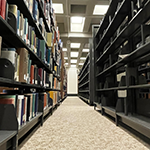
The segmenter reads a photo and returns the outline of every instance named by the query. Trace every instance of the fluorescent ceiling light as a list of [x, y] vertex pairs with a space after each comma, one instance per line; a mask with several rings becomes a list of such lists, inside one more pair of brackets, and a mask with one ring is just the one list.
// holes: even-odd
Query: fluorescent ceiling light
[[64, 13], [63, 10], [63, 4], [55, 3], [52, 4], [54, 10], [56, 10], [54, 12], [58, 14], [63, 14]]
[[80, 43], [71, 43], [71, 48], [80, 48]]
[[71, 57], [78, 57], [78, 54], [80, 53], [76, 52], [71, 52]]
[[83, 32], [84, 25], [85, 19], [85, 17], [71, 17], [71, 32]]
[[71, 63], [77, 63], [77, 60], [75, 59], [71, 59]]
[[93, 13], [93, 15], [103, 15], [107, 12], [109, 5], [95, 5]]
[[67, 60], [68, 58], [69, 57], [65, 57], [63, 58]]
[[76, 65], [71, 65], [71, 67], [76, 67]]
[[83, 65], [85, 63], [79, 63], [79, 65]]
[[65, 65], [68, 65], [68, 63], [65, 63]]
[[82, 24], [83, 20], [83, 17], [71, 17], [71, 23], [75, 23]]
[[83, 49], [83, 52], [89, 52], [89, 49]]
[[67, 51], [67, 48], [64, 48], [61, 50], [66, 51]]
[[82, 57], [79, 59], [84, 60], [86, 59], [86, 57]]

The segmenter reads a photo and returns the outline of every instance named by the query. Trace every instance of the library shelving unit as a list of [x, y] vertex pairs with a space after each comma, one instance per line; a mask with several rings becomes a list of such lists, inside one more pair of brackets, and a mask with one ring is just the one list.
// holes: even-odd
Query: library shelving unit
[[89, 78], [90, 72], [89, 73], [90, 69], [89, 71], [90, 67], [90, 55], [88, 54], [84, 63], [78, 75], [78, 96], [83, 100], [90, 104], [91, 104], [90, 97], [90, 93], [89, 95], [90, 91], [88, 90], [90, 90], [89, 86], [90, 80], [90, 76]]
[[102, 114], [107, 114], [107, 116], [115, 120], [116, 125], [123, 124], [135, 131], [139, 135], [148, 141], [149, 141], [150, 137], [150, 0], [122, 0], [118, 1], [112, 0], [108, 9], [100, 25], [101, 26], [92, 26], [93, 36], [93, 45], [94, 49], [93, 53], [94, 57], [94, 73], [95, 91], [95, 95], [93, 99], [94, 103], [94, 109], [99, 108]]
[[[16, 150], [22, 141], [27, 138], [29, 133], [36, 127], [40, 124], [42, 125], [45, 118], [53, 113], [53, 109], [57, 108], [58, 102], [62, 99], [59, 97], [61, 89], [60, 84], [62, 81], [61, 77], [63, 72], [61, 72], [61, 61], [63, 58], [59, 56], [61, 56], [62, 48], [62, 44], [56, 23], [55, 18], [52, 16], [55, 15], [51, 10], [49, 6], [48, 9], [49, 13], [48, 17], [45, 9], [48, 8], [43, 5], [44, 3], [40, 0], [35, 0], [33, 5], [29, 4], [28, 0], [8, 0], [4, 1], [3, 5], [5, 4], [6, 11], [5, 12], [5, 17], [0, 15], [0, 36], [2, 40], [0, 43], [0, 71], [1, 69], [0, 78], [0, 150], [6, 150], [11, 149]], [[14, 64], [14, 60], [16, 63], [16, 59], [14, 56], [6, 58], [1, 53], [1, 47], [8, 50], [13, 49], [10, 51], [21, 49], [21, 52], [26, 52], [27, 60], [28, 63], [26, 68], [27, 68], [28, 73], [25, 77], [26, 82], [19, 81], [20, 79], [15, 79], [15, 71], [18, 75], [17, 67], [19, 71], [18, 64]], [[23, 33], [27, 33], [26, 37], [21, 37], [18, 33], [18, 15], [18, 9], [22, 15], [25, 19], [21, 19], [27, 21], [20, 26], [23, 27]], [[36, 38], [44, 41], [45, 50], [45, 57], [46, 61], [42, 60], [43, 53], [39, 54], [34, 50], [38, 48], [36, 44]], [[34, 28], [34, 35], [32, 31], [32, 39], [34, 39], [34, 43], [36, 48], [32, 48], [31, 43], [28, 43], [24, 40], [31, 38], [31, 34], [29, 37], [29, 26]], [[29, 10], [34, 6], [37, 15], [37, 10], [40, 18], [42, 18], [43, 26], [41, 28], [38, 22], [39, 21], [35, 21], [35, 14]], [[47, 33], [52, 35], [50, 40], [53, 45], [50, 45], [48, 40]], [[34, 67], [35, 74], [33, 74], [28, 70], [31, 70], [31, 66]], [[51, 5], [51, 0], [46, 6]], [[51, 49], [50, 55], [47, 49]], [[30, 69], [29, 66], [29, 60], [31, 60]], [[40, 73], [42, 76], [39, 75], [39, 68], [41, 68]], [[15, 32], [15, 24], [17, 30]], [[45, 1], [46, 4], [49, 1]], [[36, 3], [38, 7], [35, 7]], [[37, 68], [38, 72], [35, 72]], [[32, 75], [33, 79], [30, 79]], [[26, 61], [24, 58], [24, 63]], [[18, 8], [16, 11], [16, 7]], [[20, 57], [19, 60], [20, 63]]]

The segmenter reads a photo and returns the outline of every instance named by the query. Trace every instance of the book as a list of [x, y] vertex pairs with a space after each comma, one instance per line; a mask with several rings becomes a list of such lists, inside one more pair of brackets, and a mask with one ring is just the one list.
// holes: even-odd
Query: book
[[30, 115], [29, 120], [31, 120], [33, 118], [32, 113], [33, 101], [33, 94], [29, 94], [30, 96]]
[[24, 82], [27, 83], [27, 79], [28, 67], [28, 51], [24, 48], [21, 48], [17, 49], [18, 56], [19, 55], [20, 55], [19, 68], [19, 80], [20, 82]]
[[31, 68], [32, 60], [29, 59], [31, 57], [28, 56], [28, 67], [27, 80], [28, 85], [29, 84], [31, 80], [30, 79], [30, 75], [31, 77], [30, 73], [31, 69], [29, 68]]
[[20, 35], [20, 10], [17, 10], [17, 34]]
[[23, 35], [23, 31], [24, 23], [23, 14], [21, 12], [20, 15], [20, 32], [19, 30], [20, 34], [21, 39]]
[[33, 84], [34, 84], [34, 65], [31, 65], [30, 72], [30, 83]]
[[26, 123], [27, 111], [27, 100], [28, 100], [26, 96], [24, 96], [24, 103], [23, 116], [23, 124]]
[[35, 117], [35, 94], [32, 94], [32, 118]]
[[27, 96], [27, 104], [26, 117], [26, 121], [30, 121], [29, 117], [30, 119], [30, 104], [31, 106], [30, 101], [31, 96], [29, 95], [25, 95], [26, 98]]
[[8, 13], [9, 5], [6, 1], [6, 5], [5, 14], [5, 19], [7, 22], [8, 17]]
[[44, 105], [43, 109], [46, 109], [47, 107], [47, 95], [48, 94], [44, 93]]
[[53, 74], [49, 74], [49, 87], [52, 88], [53, 88]]
[[27, 40], [28, 42], [27, 38], [28, 28], [28, 19], [26, 17], [24, 20], [24, 29], [23, 34], [24, 32], [23, 37], [23, 39], [26, 44], [27, 44]]
[[35, 95], [35, 116], [37, 116], [38, 112], [38, 102], [39, 96], [37, 92]]
[[19, 77], [18, 72], [18, 62], [19, 64], [18, 56], [19, 56], [16, 52], [15, 55], [16, 53], [15, 60], [15, 69], [14, 80], [17, 81], [18, 81], [18, 75]]
[[21, 117], [22, 115], [22, 100], [24, 99], [24, 95], [18, 95], [17, 104], [17, 111], [18, 109], [17, 114], [17, 118], [19, 126], [22, 125]]
[[40, 68], [38, 70], [38, 75], [40, 80], [39, 81], [39, 85], [43, 86], [43, 70], [44, 69]]
[[38, 68], [35, 64], [34, 67], [34, 84], [38, 84]]
[[3, 95], [4, 94], [0, 95], [0, 104], [13, 104], [14, 106], [15, 108], [16, 106], [16, 95], [7, 95], [5, 94]]
[[33, 9], [33, 0], [29, 0], [29, 10], [32, 15]]
[[9, 5], [8, 10], [8, 17], [7, 21], [8, 23], [15, 31], [17, 34], [17, 6], [15, 5]]
[[33, 17], [36, 22], [38, 21], [38, 2], [35, 0], [33, 0]]
[[1, 56], [1, 51], [2, 41], [2, 37], [0, 35], [0, 58]]
[[52, 47], [53, 45], [53, 34], [51, 33], [47, 33], [47, 43], [48, 47]]
[[40, 40], [40, 45], [41, 57], [42, 60], [45, 61], [45, 41], [44, 40]]
[[24, 111], [24, 96], [22, 100], [21, 112], [21, 116], [20, 125], [23, 125], [23, 121]]
[[0, 14], [5, 21], [6, 6], [7, 1], [5, 0], [0, 0]]

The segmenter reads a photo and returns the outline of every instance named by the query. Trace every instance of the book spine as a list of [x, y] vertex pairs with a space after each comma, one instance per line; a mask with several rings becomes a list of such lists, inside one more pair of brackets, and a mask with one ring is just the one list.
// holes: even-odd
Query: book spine
[[30, 115], [29, 120], [33, 119], [32, 118], [32, 111], [33, 99], [33, 94], [29, 95], [31, 96], [30, 99]]
[[32, 109], [32, 117], [35, 117], [35, 94], [33, 94]]
[[2, 0], [0, 1], [1, 3], [1, 9], [0, 14], [5, 21], [5, 17], [6, 7], [6, 0]]
[[24, 124], [23, 123], [23, 118], [24, 106], [24, 97], [22, 100], [21, 113], [21, 120], [20, 125]]
[[30, 83], [33, 84], [34, 84], [34, 65], [31, 65], [30, 75], [31, 73], [30, 80], [31, 78]]

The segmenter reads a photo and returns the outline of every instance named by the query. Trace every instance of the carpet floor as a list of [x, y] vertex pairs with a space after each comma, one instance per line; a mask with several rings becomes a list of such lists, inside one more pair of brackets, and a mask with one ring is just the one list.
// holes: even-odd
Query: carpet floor
[[117, 127], [112, 121], [103, 116], [97, 111], [96, 111], [90, 106], [85, 103], [77, 97], [68, 97], [55, 112], [44, 122], [43, 126], [38, 129], [29, 139], [23, 146], [20, 150], [149, 150], [149, 145], [133, 135], [129, 132], [121, 127]]

